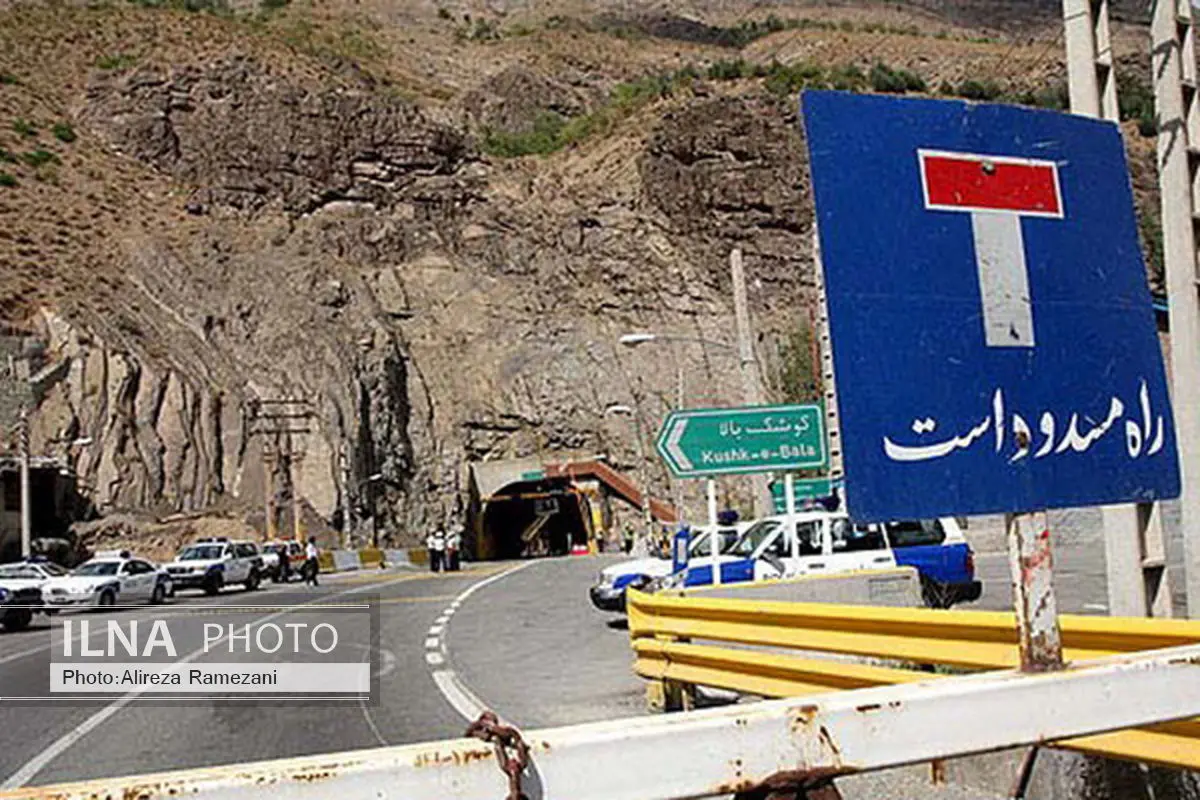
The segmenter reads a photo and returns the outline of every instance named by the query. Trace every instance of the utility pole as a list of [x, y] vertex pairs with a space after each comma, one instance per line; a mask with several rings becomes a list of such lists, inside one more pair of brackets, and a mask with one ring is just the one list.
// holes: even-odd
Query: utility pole
[[[1171, 595], [1165, 567], [1164, 539], [1159, 510], [1154, 503], [1105, 506], [1102, 510], [1109, 615], [1171, 617]], [[1064, 0], [1063, 7], [1071, 113], [1120, 122], [1108, 16], [1108, 0]]]
[[31, 519], [32, 513], [30, 483], [30, 456], [28, 412], [23, 404], [20, 409], [18, 437], [19, 451], [20, 514], [21, 552], [23, 559], [32, 556], [31, 535]]
[[1180, 500], [1188, 615], [1200, 619], [1200, 387], [1200, 298], [1198, 294], [1196, 252], [1197, 171], [1200, 166], [1200, 155], [1192, 150], [1200, 144], [1200, 122], [1198, 118], [1195, 38], [1192, 9], [1189, 0], [1157, 0], [1151, 13], [1152, 63], [1158, 133], [1157, 144], [1164, 259], [1169, 309], [1171, 374], [1177, 447], [1179, 453], [1182, 490]]
[[819, 353], [819, 364], [814, 364], [814, 368], [820, 370], [820, 384], [823, 394], [827, 441], [829, 456], [828, 476], [833, 481], [843, 476], [843, 461], [840, 440], [840, 421], [838, 410], [827, 301], [823, 273], [823, 266], [818, 232], [814, 229], [812, 242], [814, 270], [817, 292], [814, 335]]
[[[730, 255], [731, 277], [737, 334], [740, 372], [743, 386], [743, 399], [746, 405], [763, 405], [765, 401], [751, 332], [742, 253], [741, 248], [734, 248]], [[760, 518], [773, 513], [773, 503], [766, 474], [752, 474], [754, 517]]]
[[[288, 397], [257, 400], [254, 404], [256, 425], [253, 432], [262, 436], [261, 448], [264, 477], [264, 502], [266, 514], [265, 537], [269, 540], [277, 537], [277, 528], [274, 478], [276, 465], [281, 462], [286, 465], [290, 487], [294, 537], [298, 540], [302, 537], [302, 528], [299, 493], [297, 486], [297, 468], [304, 455], [303, 448], [296, 446], [295, 437], [310, 433], [307, 422], [313, 414], [307, 400]], [[279, 443], [282, 438], [284, 444], [281, 450]]]
[[277, 458], [272, 446], [264, 435], [261, 444], [261, 461], [263, 466], [264, 484], [264, 511], [265, 515], [264, 540], [269, 541], [277, 539], [276, 526], [275, 487], [274, 480]]

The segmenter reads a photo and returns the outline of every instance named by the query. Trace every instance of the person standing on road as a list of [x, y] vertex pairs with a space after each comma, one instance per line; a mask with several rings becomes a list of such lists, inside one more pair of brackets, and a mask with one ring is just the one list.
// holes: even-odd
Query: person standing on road
[[426, 541], [429, 557], [430, 570], [435, 573], [440, 571], [442, 564], [442, 559], [445, 547], [445, 537], [440, 527], [429, 534]]
[[447, 536], [446, 543], [446, 571], [459, 571], [460, 561], [461, 533], [456, 529]]
[[318, 576], [319, 567], [318, 550], [312, 538], [308, 538], [305, 553], [306, 557], [305, 566], [305, 583], [315, 587], [318, 586]]

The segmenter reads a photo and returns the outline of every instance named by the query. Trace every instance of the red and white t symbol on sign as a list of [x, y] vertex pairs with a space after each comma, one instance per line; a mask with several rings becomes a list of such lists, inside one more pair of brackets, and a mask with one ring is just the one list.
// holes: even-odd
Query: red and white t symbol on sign
[[925, 150], [918, 150], [926, 210], [969, 212], [971, 217], [976, 263], [981, 292], [986, 345], [993, 347], [1031, 347], [1035, 345], [1030, 293], [1021, 226], [1021, 216], [1063, 219], [1064, 215], [1056, 163], [1048, 161]]

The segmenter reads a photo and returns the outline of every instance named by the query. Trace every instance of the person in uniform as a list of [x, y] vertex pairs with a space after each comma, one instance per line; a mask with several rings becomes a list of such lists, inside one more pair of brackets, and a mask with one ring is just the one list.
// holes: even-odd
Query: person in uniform
[[313, 539], [310, 537], [307, 541], [305, 552], [305, 583], [310, 584], [315, 587], [318, 586], [319, 558], [318, 550]]
[[428, 551], [430, 568], [432, 572], [440, 572], [442, 565], [442, 561], [445, 548], [445, 537], [440, 527], [430, 533], [427, 537], [426, 544]]
[[459, 531], [456, 529], [446, 537], [446, 571], [459, 571], [460, 567], [460, 552], [462, 537]]

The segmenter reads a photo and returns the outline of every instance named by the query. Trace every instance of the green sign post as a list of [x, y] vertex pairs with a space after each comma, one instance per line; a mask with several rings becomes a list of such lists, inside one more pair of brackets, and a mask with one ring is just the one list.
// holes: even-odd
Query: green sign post
[[818, 404], [682, 410], [673, 412], [666, 419], [657, 439], [656, 450], [677, 477], [687, 478], [739, 473], [750, 473], [804, 469], [823, 469], [827, 462], [827, 454], [823, 407]]

